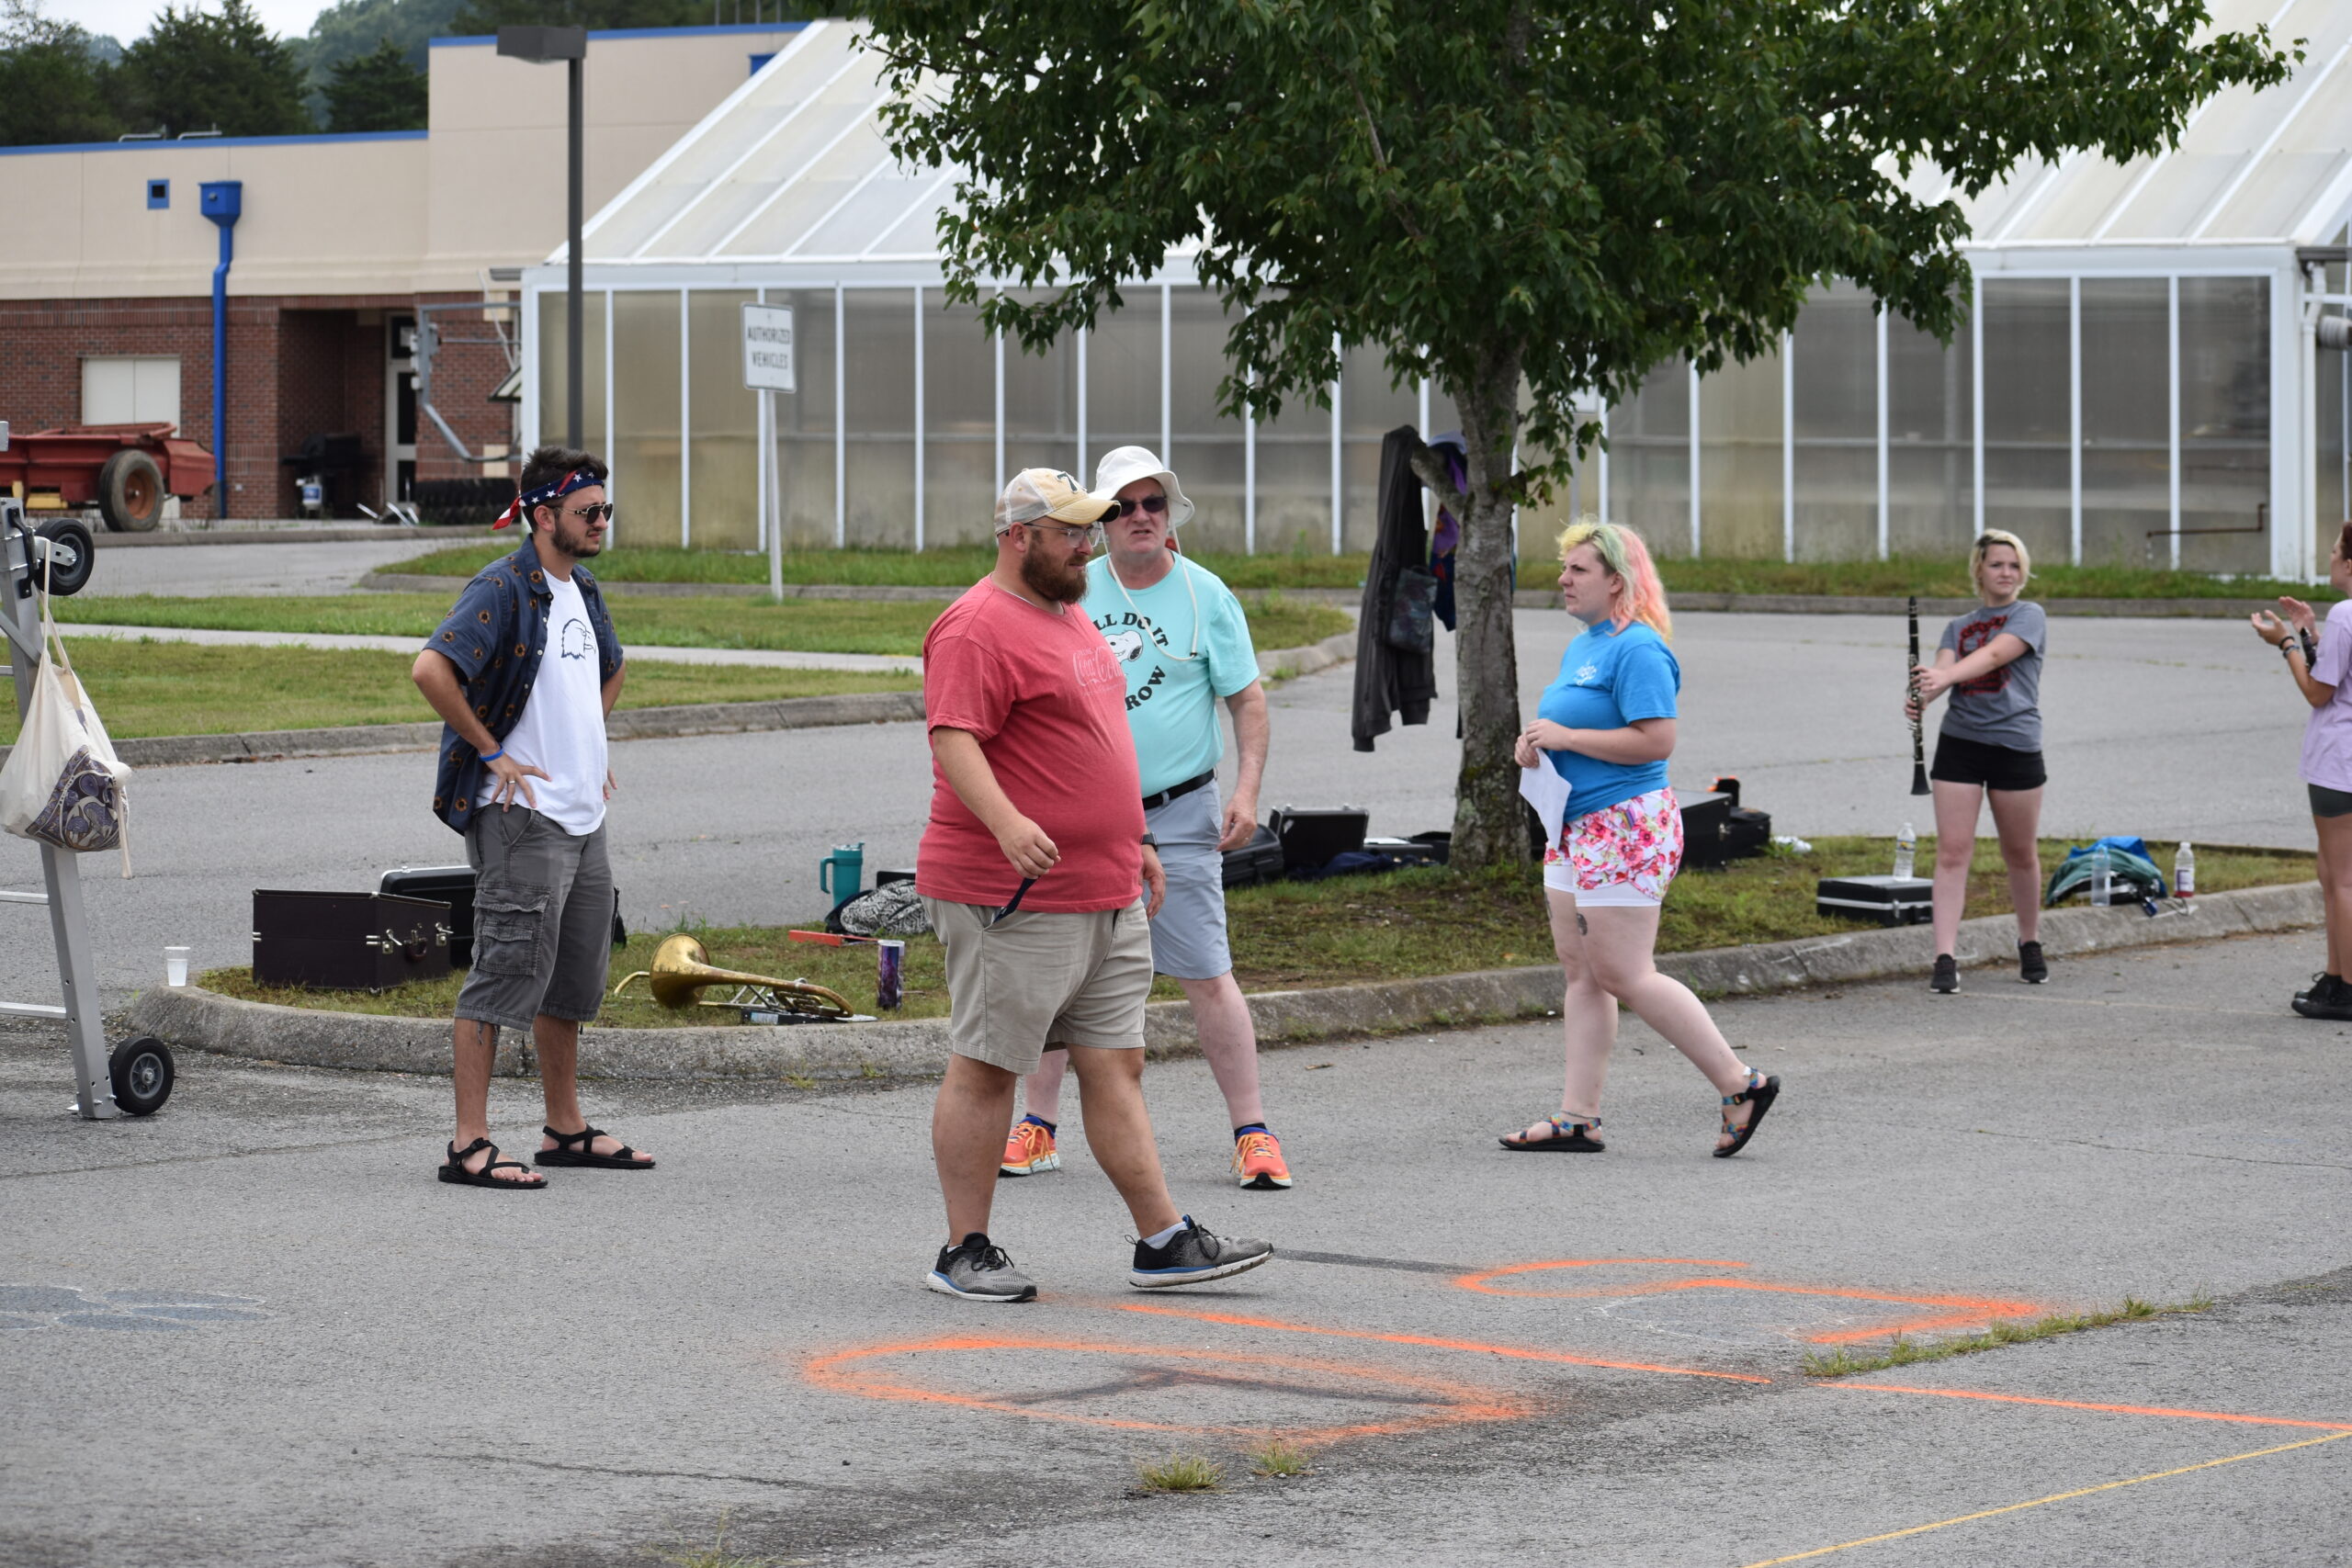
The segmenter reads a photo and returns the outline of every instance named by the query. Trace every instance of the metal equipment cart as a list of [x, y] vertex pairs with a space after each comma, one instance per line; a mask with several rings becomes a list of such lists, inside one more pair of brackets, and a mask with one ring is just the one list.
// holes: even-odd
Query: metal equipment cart
[[[40, 843], [45, 892], [0, 891], [0, 904], [45, 906], [49, 912], [63, 1004], [0, 1001], [0, 1015], [62, 1020], [65, 1024], [74, 1064], [77, 1098], [72, 1111], [85, 1121], [152, 1114], [164, 1104], [174, 1086], [176, 1066], [168, 1046], [150, 1036], [138, 1036], [108, 1052], [76, 858], [73, 852]], [[31, 527], [20, 502], [0, 495], [0, 632], [5, 632], [20, 717], [29, 705], [43, 644], [36, 587], [45, 566], [51, 591], [72, 594], [86, 583], [95, 562], [92, 536], [81, 522], [66, 517]], [[0, 445], [6, 442], [6, 425], [0, 423]]]

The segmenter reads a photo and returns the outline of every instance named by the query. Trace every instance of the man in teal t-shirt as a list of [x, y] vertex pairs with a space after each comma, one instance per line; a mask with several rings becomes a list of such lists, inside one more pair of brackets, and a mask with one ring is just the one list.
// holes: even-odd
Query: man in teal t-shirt
[[[1293, 1183], [1280, 1146], [1262, 1119], [1253, 1021], [1233, 975], [1223, 906], [1222, 851], [1247, 842], [1256, 830], [1257, 794], [1268, 750], [1267, 705], [1244, 611], [1224, 582], [1172, 548], [1171, 536], [1193, 513], [1174, 475], [1148, 449], [1129, 446], [1104, 456], [1092, 493], [1122, 509], [1108, 524], [1108, 556], [1092, 563], [1081, 608], [1103, 635], [1125, 673], [1127, 716], [1137, 756], [1146, 821], [1167, 874], [1167, 896], [1150, 924], [1155, 968], [1182, 986], [1234, 1126], [1233, 1173], [1244, 1189], [1285, 1189]], [[1027, 1113], [1011, 1133], [1001, 1170], [1012, 1177], [1058, 1168], [1054, 1122], [1068, 1053], [1049, 1052], [1027, 1082]], [[1216, 704], [1222, 698], [1232, 716], [1238, 755], [1232, 799], [1220, 807], [1216, 770], [1224, 748]]]

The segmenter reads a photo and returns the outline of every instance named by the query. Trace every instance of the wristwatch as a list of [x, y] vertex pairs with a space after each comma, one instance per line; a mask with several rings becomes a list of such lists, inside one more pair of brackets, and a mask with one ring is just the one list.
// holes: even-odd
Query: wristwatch
[[1141, 836], [1140, 844], [1144, 847], [1149, 847], [1155, 850], [1159, 847], [1155, 836], [1151, 833], [1148, 832]]

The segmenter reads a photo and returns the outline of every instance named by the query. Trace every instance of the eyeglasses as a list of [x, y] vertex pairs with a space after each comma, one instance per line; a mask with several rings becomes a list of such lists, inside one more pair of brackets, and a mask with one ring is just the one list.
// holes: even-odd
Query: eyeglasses
[[1165, 513], [1168, 508], [1168, 500], [1164, 493], [1155, 493], [1137, 499], [1120, 499], [1117, 502], [1117, 515], [1124, 519], [1139, 509], [1146, 513], [1155, 517]]
[[1083, 543], [1090, 548], [1101, 547], [1104, 538], [1102, 525], [1068, 525], [1054, 524], [1027, 523], [1020, 525], [1040, 533], [1057, 536], [1064, 545], [1074, 548]]
[[609, 522], [616, 515], [616, 504], [609, 502], [590, 503], [582, 507], [565, 509], [566, 514], [581, 518], [593, 524], [600, 519]]

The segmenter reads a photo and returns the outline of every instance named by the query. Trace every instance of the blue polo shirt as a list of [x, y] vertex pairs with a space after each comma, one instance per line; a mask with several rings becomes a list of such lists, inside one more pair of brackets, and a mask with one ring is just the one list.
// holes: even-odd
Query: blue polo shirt
[[[548, 642], [553, 597], [530, 536], [512, 555], [490, 565], [467, 584], [452, 610], [424, 646], [449, 660], [458, 668], [468, 704], [494, 738], [503, 740], [519, 721], [533, 689]], [[435, 815], [455, 830], [464, 833], [477, 807], [489, 773], [479, 753], [445, 723], [432, 806]], [[620, 671], [625, 659], [594, 578], [583, 566], [574, 565], [571, 580], [579, 589], [597, 646], [599, 685]]]
[[[1543, 691], [1538, 716], [1573, 729], [1616, 729], [1644, 719], [1677, 716], [1679, 665], [1657, 630], [1640, 622], [1630, 623], [1621, 631], [1605, 619], [1573, 640], [1566, 651], [1557, 678]], [[1666, 761], [1624, 765], [1566, 750], [1545, 753], [1572, 788], [1566, 816], [1573, 818], [1668, 786]]]

